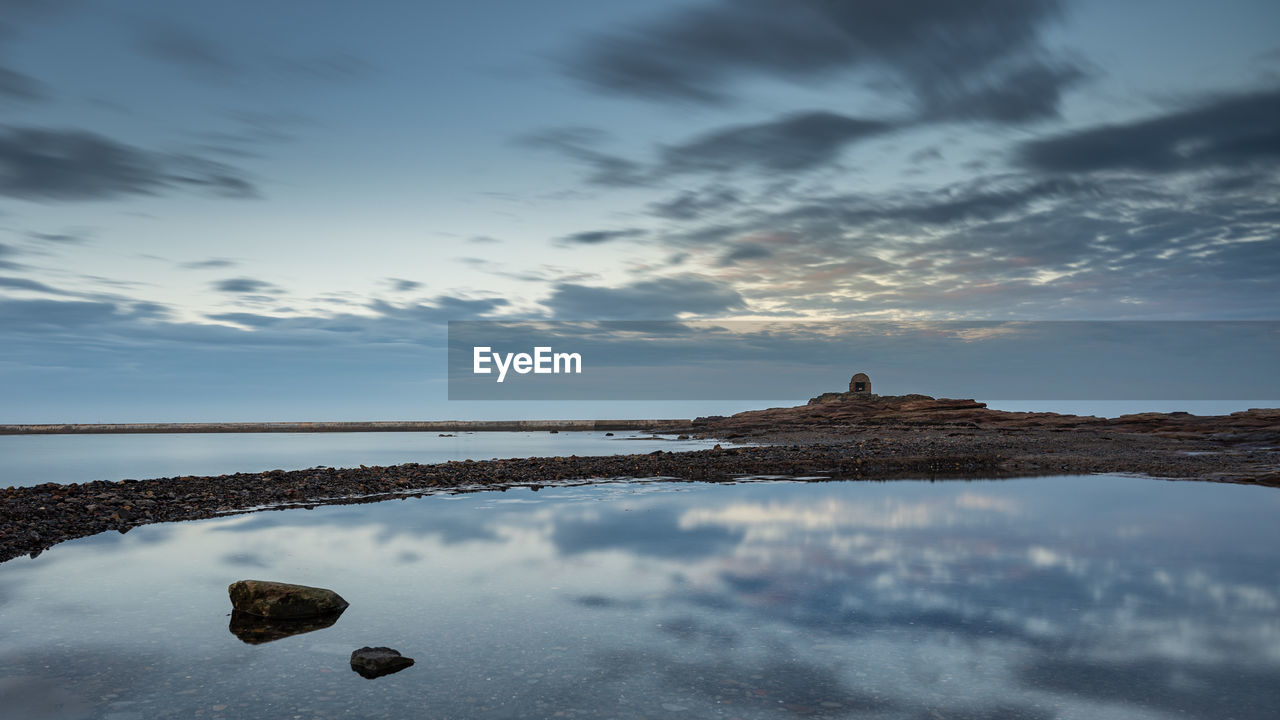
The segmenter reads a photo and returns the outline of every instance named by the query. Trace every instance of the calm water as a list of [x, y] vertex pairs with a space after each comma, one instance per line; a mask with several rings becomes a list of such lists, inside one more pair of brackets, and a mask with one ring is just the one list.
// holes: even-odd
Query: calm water
[[0, 436], [0, 487], [37, 485], [44, 482], [67, 483], [97, 480], [143, 479], [184, 475], [212, 475], [280, 469], [291, 470], [322, 466], [394, 465], [408, 462], [433, 463], [455, 460], [560, 455], [601, 455], [703, 449], [713, 446], [715, 441], [690, 440], [684, 441], [619, 431], [612, 438], [601, 432], [509, 432], [457, 433], [451, 437], [439, 437], [437, 433], [398, 432], [394, 433], [349, 433], [64, 435]]
[[[39, 556], [0, 564], [0, 716], [7, 718], [661, 718], [1213, 718], [1273, 718], [1280, 703], [1280, 490], [1097, 475], [976, 482], [625, 484], [441, 496], [149, 526], [65, 543]], [[333, 587], [352, 604], [332, 627], [251, 646], [228, 631], [227, 584], [247, 577]], [[352, 649], [387, 644], [418, 661], [398, 674], [367, 681], [347, 667]]]

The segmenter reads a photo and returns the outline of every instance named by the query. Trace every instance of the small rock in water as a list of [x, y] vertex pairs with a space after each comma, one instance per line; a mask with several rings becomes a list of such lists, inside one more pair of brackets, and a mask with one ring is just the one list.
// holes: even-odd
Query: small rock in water
[[350, 663], [351, 669], [366, 678], [371, 679], [398, 672], [414, 664], [414, 659], [402, 656], [397, 650], [385, 647], [364, 647], [352, 652]]
[[231, 601], [235, 610], [261, 617], [277, 619], [307, 618], [343, 612], [350, 605], [334, 591], [327, 589], [269, 581], [243, 580], [231, 584], [228, 588]]

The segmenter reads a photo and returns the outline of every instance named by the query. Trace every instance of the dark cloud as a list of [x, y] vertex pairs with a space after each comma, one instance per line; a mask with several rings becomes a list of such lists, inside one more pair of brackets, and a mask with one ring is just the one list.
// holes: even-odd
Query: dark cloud
[[159, 312], [157, 307], [144, 303], [135, 308], [123, 303], [99, 301], [18, 300], [12, 299], [0, 299], [0, 327], [15, 331], [32, 330], [41, 332], [47, 329], [66, 328], [101, 327], [110, 323], [143, 319], [157, 316]]
[[1038, 200], [1073, 196], [1097, 192], [1096, 186], [1086, 182], [1063, 179], [1049, 179], [1029, 183], [1016, 181], [1004, 186], [992, 186], [985, 181], [958, 188], [951, 188], [949, 193], [934, 196], [923, 201], [849, 211], [848, 218], [855, 221], [890, 220], [904, 221], [911, 224], [941, 225], [972, 220], [994, 219], [1008, 213], [1022, 210]]
[[558, 283], [545, 303], [558, 319], [668, 319], [684, 313], [700, 315], [712, 315], [745, 307], [744, 299], [729, 285], [708, 277], [690, 274], [637, 282], [618, 287], [587, 286], [570, 283]]
[[234, 73], [239, 70], [226, 51], [209, 37], [187, 27], [171, 23], [147, 23], [139, 30], [138, 45], [140, 50], [151, 57], [206, 76], [223, 76]]
[[231, 129], [200, 133], [199, 137], [207, 142], [206, 147], [214, 148], [224, 154], [253, 157], [258, 155], [257, 149], [264, 145], [274, 145], [295, 141], [299, 129], [312, 125], [314, 121], [307, 117], [293, 112], [270, 113], [266, 112], [231, 112], [228, 116], [233, 124]]
[[184, 269], [194, 270], [213, 269], [222, 269], [237, 266], [238, 262], [223, 258], [211, 258], [201, 261], [195, 261], [180, 263], [178, 267]]
[[0, 269], [16, 270], [22, 267], [19, 263], [15, 263], [5, 259], [11, 257], [20, 254], [20, 251], [13, 247], [4, 243], [0, 243]]
[[647, 206], [651, 214], [673, 220], [690, 220], [734, 206], [742, 200], [739, 191], [727, 186], [717, 185], [697, 191], [683, 191], [668, 200], [651, 203]]
[[576, 233], [560, 238], [559, 242], [570, 244], [600, 244], [622, 239], [632, 238], [644, 235], [646, 231], [632, 228], [619, 230], [605, 231], [586, 231]]
[[255, 195], [255, 188], [233, 168], [196, 157], [161, 154], [118, 143], [100, 135], [84, 131], [10, 127], [0, 131], [0, 195], [33, 200], [58, 201], [96, 200], [129, 195], [147, 195], [182, 186], [197, 187], [216, 195], [243, 197]]
[[0, 100], [33, 101], [42, 100], [47, 97], [47, 92], [43, 83], [29, 76], [7, 68], [0, 67]]
[[766, 78], [789, 82], [829, 80], [859, 71], [885, 78], [884, 86], [905, 86], [925, 114], [996, 120], [1021, 120], [1055, 113], [1059, 91], [1076, 78], [1067, 65], [1045, 65], [1039, 34], [1042, 27], [1059, 14], [1056, 0], [982, 0], [960, 3], [949, 0], [906, 0], [892, 3], [834, 2], [827, 0], [713, 0], [674, 11], [639, 28], [596, 37], [572, 53], [565, 69], [598, 91], [668, 101], [723, 103], [733, 100], [733, 91], [751, 79]]
[[203, 189], [212, 194], [225, 197], [240, 198], [251, 198], [259, 196], [256, 188], [251, 182], [239, 175], [239, 171], [229, 166], [203, 158], [187, 155], [175, 155], [168, 158], [168, 181], [173, 184], [191, 186]]
[[395, 292], [406, 292], [416, 290], [424, 287], [421, 282], [406, 279], [396, 278], [387, 278], [386, 280]]
[[425, 302], [403, 305], [398, 305], [379, 300], [368, 303], [365, 307], [374, 315], [293, 316], [285, 317], [240, 312], [209, 315], [209, 319], [260, 329], [271, 328], [276, 337], [304, 337], [319, 333], [329, 336], [338, 334], [373, 342], [398, 342], [421, 343], [425, 333], [432, 327], [441, 328], [450, 321], [478, 318], [508, 306], [509, 302], [503, 298], [464, 298], [452, 296], [438, 296]]
[[431, 299], [426, 303], [419, 303], [406, 306], [393, 305], [380, 300], [370, 303], [369, 307], [382, 316], [391, 320], [407, 322], [410, 327], [416, 326], [420, 328], [423, 323], [440, 324], [453, 320], [459, 320], [486, 316], [509, 305], [509, 301], [504, 298], [468, 298], [442, 295]]
[[296, 55], [279, 55], [268, 49], [280, 42], [278, 38], [268, 37], [256, 47], [248, 46], [241, 37], [235, 45], [225, 44], [193, 27], [173, 22], [151, 22], [140, 27], [136, 46], [146, 56], [176, 66], [199, 79], [219, 83], [234, 79], [240, 80], [268, 76], [279, 80], [310, 81], [328, 84], [350, 83], [370, 76], [375, 69], [365, 59], [345, 50], [325, 50]]
[[1024, 167], [1039, 172], [1085, 172], [1121, 170], [1155, 173], [1166, 173], [1209, 168], [1274, 167], [1280, 154], [1280, 89], [1266, 89], [1208, 100], [1194, 107], [1130, 123], [1105, 125], [1025, 143], [1017, 150], [1017, 158]]
[[516, 144], [528, 147], [547, 150], [563, 155], [587, 166], [591, 171], [587, 179], [590, 183], [605, 186], [622, 187], [644, 185], [651, 182], [644, 167], [633, 161], [597, 150], [596, 146], [605, 139], [606, 134], [598, 129], [579, 127], [545, 129], [515, 138]]
[[476, 244], [492, 244], [501, 243], [501, 240], [488, 236], [474, 236], [468, 239], [468, 242]]
[[723, 266], [733, 265], [742, 260], [761, 259], [773, 256], [773, 251], [763, 245], [748, 242], [739, 244], [726, 252], [720, 257], [719, 264]]
[[247, 277], [236, 277], [213, 282], [211, 285], [216, 291], [234, 294], [250, 294], [273, 293], [281, 292], [279, 287], [269, 282]]
[[922, 115], [923, 120], [968, 120], [1007, 124], [1018, 124], [1056, 117], [1063, 92], [1086, 79], [1088, 75], [1079, 67], [1063, 63], [1051, 65], [1035, 61], [1010, 72], [966, 87], [948, 88], [927, 99]]
[[921, 164], [929, 162], [942, 161], [943, 155], [940, 149], [936, 147], [927, 147], [911, 154], [908, 160], [913, 164]]
[[[0, 50], [20, 34], [24, 24], [58, 15], [72, 3], [65, 0], [1, 0], [0, 5]], [[0, 64], [0, 106], [7, 102], [28, 103], [48, 100], [49, 94], [47, 86], [41, 80], [9, 67]]]
[[[897, 128], [891, 122], [856, 118], [825, 111], [809, 111], [784, 115], [767, 121], [720, 128], [679, 143], [659, 148], [658, 156], [652, 163], [641, 163], [594, 149], [603, 139], [604, 133], [584, 128], [565, 128], [546, 130], [519, 139], [520, 144], [554, 151], [588, 167], [587, 183], [617, 187], [651, 185], [674, 176], [686, 174], [750, 171], [762, 173], [797, 173], [836, 163], [847, 146]], [[695, 216], [703, 211], [732, 203], [736, 198], [736, 192], [722, 188], [702, 195], [687, 193], [671, 202], [655, 204], [654, 213], [676, 218]]]
[[25, 278], [9, 277], [0, 277], [0, 288], [34, 291], [60, 295], [67, 294], [62, 291], [43, 283]]
[[62, 244], [80, 244], [88, 241], [88, 236], [83, 234], [59, 233], [48, 233], [32, 232], [27, 235], [36, 240], [47, 242]]
[[787, 115], [768, 122], [735, 126], [717, 130], [684, 143], [664, 148], [656, 173], [665, 175], [693, 172], [723, 172], [745, 169], [768, 171], [795, 172], [834, 162], [843, 148], [849, 144], [890, 130], [893, 126], [886, 122], [849, 117], [831, 112], [812, 111]]

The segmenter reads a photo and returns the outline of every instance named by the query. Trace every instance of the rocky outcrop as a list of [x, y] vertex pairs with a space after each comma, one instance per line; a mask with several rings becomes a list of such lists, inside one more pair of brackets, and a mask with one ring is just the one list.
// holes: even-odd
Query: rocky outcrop
[[228, 591], [234, 610], [251, 615], [276, 620], [291, 620], [340, 614], [350, 605], [334, 591], [322, 588], [268, 581], [252, 580], [243, 580], [230, 584]]
[[385, 647], [362, 647], [351, 654], [350, 663], [351, 669], [366, 678], [371, 679], [395, 673], [413, 665], [415, 661], [411, 658], [402, 656], [398, 651]]
[[1252, 409], [1223, 416], [1198, 416], [1183, 412], [1135, 414], [1109, 418], [1040, 412], [1011, 412], [988, 409], [986, 404], [970, 399], [938, 399], [923, 395], [879, 396], [866, 393], [827, 393], [812, 399], [804, 406], [743, 412], [729, 417], [698, 418], [693, 423], [705, 434], [719, 436], [804, 429], [818, 431], [858, 430], [880, 427], [971, 428], [990, 430], [1087, 430], [1158, 435], [1162, 437], [1270, 444], [1280, 443], [1280, 409]]

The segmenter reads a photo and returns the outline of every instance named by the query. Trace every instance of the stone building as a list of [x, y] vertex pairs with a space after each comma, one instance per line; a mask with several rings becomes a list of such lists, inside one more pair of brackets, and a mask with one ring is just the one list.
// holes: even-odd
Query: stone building
[[860, 372], [852, 376], [849, 386], [849, 392], [862, 393], [871, 393], [871, 383], [868, 375]]

